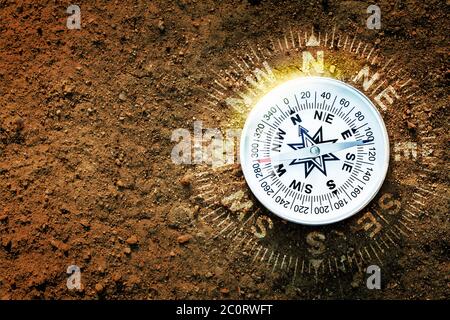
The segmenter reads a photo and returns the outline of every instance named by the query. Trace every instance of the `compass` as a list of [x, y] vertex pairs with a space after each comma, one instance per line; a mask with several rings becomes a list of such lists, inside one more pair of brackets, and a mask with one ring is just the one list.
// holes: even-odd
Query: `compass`
[[249, 114], [242, 132], [240, 154], [242, 169], [248, 186], [256, 197], [269, 211], [286, 220], [297, 223], [311, 225], [319, 225], [333, 223], [347, 218], [363, 209], [375, 196], [383, 183], [387, 172], [389, 159], [389, 142], [387, 132], [381, 115], [369, 99], [359, 91], [346, 83], [334, 79], [322, 77], [300, 77], [281, 84], [262, 97]]

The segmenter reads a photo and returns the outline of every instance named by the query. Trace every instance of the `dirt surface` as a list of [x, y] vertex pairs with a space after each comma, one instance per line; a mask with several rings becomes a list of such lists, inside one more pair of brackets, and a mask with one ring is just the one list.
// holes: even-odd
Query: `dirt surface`
[[[234, 298], [279, 299], [330, 298], [441, 299], [450, 297], [449, 277], [448, 170], [448, 61], [449, 5], [444, 1], [378, 1], [382, 11], [382, 30], [367, 30], [365, 24], [367, 3], [360, 1], [104, 1], [81, 1], [81, 30], [69, 30], [66, 25], [68, 1], [0, 1], [0, 299], [129, 299]], [[422, 90], [420, 101], [425, 105], [413, 115], [401, 109], [399, 121], [413, 129], [426, 117], [429, 132], [439, 128], [440, 162], [428, 182], [436, 193], [426, 199], [427, 214], [414, 223], [414, 233], [407, 234], [390, 265], [383, 290], [368, 290], [356, 282], [363, 273], [352, 274], [342, 290], [325, 282], [311, 281], [305, 289], [287, 284], [284, 278], [254, 264], [247, 258], [223, 253], [229, 242], [209, 236], [211, 227], [199, 221], [204, 205], [194, 199], [191, 184], [197, 166], [174, 164], [171, 159], [173, 129], [182, 128], [192, 130], [194, 120], [203, 120], [206, 126], [223, 126], [233, 115], [227, 107], [205, 109], [209, 91], [220, 70], [229, 67], [233, 56], [245, 49], [243, 43], [257, 43], [281, 37], [288, 26], [325, 31], [334, 27], [341, 32], [352, 32], [362, 40], [375, 44], [381, 54], [395, 57]], [[70, 264], [80, 266], [83, 286], [80, 290], [67, 290], [67, 268]], [[421, 178], [415, 177], [412, 184], [420, 184]]]

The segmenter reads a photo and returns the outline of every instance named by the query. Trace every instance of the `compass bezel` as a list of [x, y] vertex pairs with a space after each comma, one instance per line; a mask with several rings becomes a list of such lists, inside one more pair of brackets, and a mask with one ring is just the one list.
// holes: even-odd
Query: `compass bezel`
[[[240, 139], [240, 157], [241, 167], [247, 184], [252, 193], [265, 208], [275, 215], [285, 220], [298, 224], [315, 226], [332, 224], [347, 219], [361, 211], [365, 207], [376, 197], [385, 181], [389, 167], [390, 149], [389, 137], [382, 115], [371, 100], [358, 89], [342, 81], [333, 78], [313, 76], [307, 76], [303, 77], [298, 77], [285, 82], [275, 87], [258, 101], [249, 113], [245, 122]], [[292, 82], [299, 82], [299, 84], [306, 81], [318, 81], [325, 82], [329, 82], [350, 91], [364, 101], [380, 119], [380, 129], [383, 136], [384, 154], [384, 158], [376, 161], [382, 164], [383, 168], [382, 174], [382, 178], [378, 180], [375, 190], [370, 197], [365, 197], [357, 207], [349, 211], [345, 214], [342, 214], [328, 220], [320, 221], [306, 221], [302, 219], [294, 219], [290, 217], [293, 215], [285, 215], [281, 213], [277, 213], [278, 209], [274, 203], [270, 201], [265, 201], [265, 197], [262, 197], [261, 192], [257, 192], [252, 189], [248, 181], [253, 173], [250, 166], [243, 166], [243, 160], [247, 159], [249, 144], [245, 144], [245, 140], [248, 135], [249, 125], [250, 122], [260, 110], [256, 107], [269, 95], [283, 87], [288, 85]]]

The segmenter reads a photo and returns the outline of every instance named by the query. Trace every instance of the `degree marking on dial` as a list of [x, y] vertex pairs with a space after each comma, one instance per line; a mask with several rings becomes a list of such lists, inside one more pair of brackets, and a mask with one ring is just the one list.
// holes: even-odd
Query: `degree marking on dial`
[[357, 128], [353, 129], [356, 131], [357, 131], [367, 125], [368, 124], [366, 121], [366, 123]]
[[287, 117], [287, 115], [282, 111], [278, 105], [276, 105], [276, 107], [280, 112], [282, 115], [281, 122], [285, 120]]
[[276, 130], [276, 128], [271, 124], [264, 120], [261, 121], [266, 124], [272, 128], [272, 129]]
[[342, 118], [347, 121], [348, 117], [349, 114], [353, 111], [355, 107], [353, 106], [351, 110]]

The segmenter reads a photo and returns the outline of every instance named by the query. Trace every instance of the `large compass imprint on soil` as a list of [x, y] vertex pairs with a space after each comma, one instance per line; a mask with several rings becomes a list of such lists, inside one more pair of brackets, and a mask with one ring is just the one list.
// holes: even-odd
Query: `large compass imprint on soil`
[[372, 45], [360, 42], [355, 36], [334, 32], [318, 33], [290, 28], [284, 36], [254, 44], [245, 44], [241, 53], [229, 58], [230, 68], [216, 72], [216, 84], [207, 94], [206, 107], [212, 110], [219, 108], [229, 108], [229, 119], [219, 124], [222, 130], [242, 127], [247, 114], [259, 97], [279, 83], [298, 76], [318, 75], [335, 78], [350, 84], [366, 94], [381, 112], [388, 131], [390, 142], [390, 168], [384, 184], [378, 194], [369, 205], [357, 214], [346, 220], [332, 225], [316, 227], [298, 225], [282, 220], [263, 208], [252, 195], [247, 186], [239, 164], [221, 163], [214, 167], [205, 165], [196, 167], [193, 182], [193, 201], [201, 204], [200, 217], [215, 230], [214, 238], [221, 238], [215, 249], [231, 256], [245, 258], [246, 263], [267, 269], [295, 285], [302, 286], [309, 281], [329, 278], [334, 275], [350, 273], [356, 270], [363, 271], [371, 264], [386, 266], [397, 259], [396, 251], [403, 246], [403, 238], [416, 236], [412, 226], [417, 218], [427, 215], [427, 202], [435, 196], [436, 190], [429, 177], [437, 173], [436, 166], [440, 165], [438, 145], [433, 139], [440, 133], [439, 129], [430, 129], [426, 119], [420, 119], [418, 128], [402, 121], [403, 114], [422, 109], [424, 96], [414, 82], [396, 61], [395, 57], [383, 58]]

